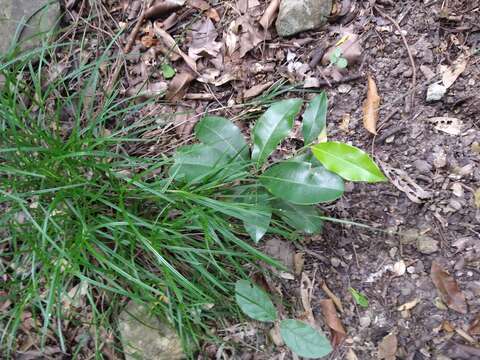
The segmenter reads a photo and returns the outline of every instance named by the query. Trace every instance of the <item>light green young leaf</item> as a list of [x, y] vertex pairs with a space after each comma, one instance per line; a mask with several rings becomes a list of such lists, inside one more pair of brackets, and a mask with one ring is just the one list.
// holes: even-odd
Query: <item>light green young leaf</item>
[[343, 69], [347, 67], [348, 65], [348, 60], [346, 58], [340, 57], [336, 63], [336, 65], [339, 69]]
[[165, 79], [169, 79], [173, 78], [176, 74], [176, 70], [170, 65], [166, 63], [165, 63], [161, 65], [161, 68], [163, 76]]
[[308, 162], [285, 161], [274, 165], [267, 170], [260, 178], [261, 184], [267, 188], [267, 190], [277, 197], [298, 205], [308, 205], [331, 201], [335, 200], [342, 196], [344, 189], [344, 184], [341, 178], [322, 167], [314, 167]]
[[232, 158], [243, 160], [248, 160], [248, 146], [243, 135], [238, 127], [228, 120], [222, 117], [209, 116], [204, 118], [196, 125], [195, 130], [196, 137], [202, 142], [207, 145], [210, 145], [221, 151], [227, 153]]
[[333, 351], [332, 347], [326, 336], [309, 325], [301, 321], [290, 319], [281, 321], [280, 326], [280, 333], [286, 345], [297, 355], [307, 358], [317, 358], [324, 357]]
[[327, 95], [324, 91], [322, 93], [313, 98], [307, 107], [303, 115], [303, 119], [302, 130], [304, 138], [304, 143], [307, 144], [314, 142], [325, 127], [326, 123], [326, 119], [328, 108], [328, 100]]
[[338, 142], [325, 142], [313, 146], [312, 149], [314, 156], [330, 171], [339, 175], [345, 179], [350, 181], [367, 182], [372, 183], [386, 181], [386, 177], [382, 173], [378, 166], [373, 161], [365, 152], [353, 146]]
[[296, 230], [308, 234], [316, 234], [321, 232], [323, 224], [323, 220], [319, 219], [321, 215], [315, 207], [311, 205], [298, 205], [282, 200], [275, 200], [272, 205], [273, 210], [283, 221]]
[[365, 295], [364, 295], [355, 289], [353, 288], [349, 288], [350, 292], [351, 292], [352, 296], [357, 304], [364, 308], [368, 308], [369, 304], [369, 302]]
[[240, 280], [236, 282], [235, 291], [236, 292], [235, 296], [237, 304], [246, 315], [256, 320], [264, 322], [274, 322], [277, 318], [277, 312], [274, 305], [270, 299], [267, 293], [249, 281], [245, 280]]
[[273, 104], [260, 118], [257, 122], [253, 130], [253, 140], [254, 146], [252, 154], [252, 158], [256, 163], [258, 167], [262, 165], [268, 157], [289, 133], [293, 126], [294, 120], [301, 108], [303, 101], [300, 99], [288, 99]]
[[258, 243], [268, 230], [270, 224], [272, 213], [272, 209], [268, 206], [270, 195], [262, 188], [254, 187], [250, 193], [246, 194], [242, 201], [252, 205], [252, 210], [254, 213], [251, 220], [252, 221], [244, 222], [244, 227], [254, 242]]
[[174, 163], [170, 169], [169, 174], [176, 179], [188, 182], [194, 182], [199, 181], [206, 176], [211, 174], [216, 169], [221, 170], [224, 166], [228, 164], [229, 160], [228, 156], [214, 147], [202, 144], [195, 144], [193, 145], [185, 146], [178, 148], [174, 156]]

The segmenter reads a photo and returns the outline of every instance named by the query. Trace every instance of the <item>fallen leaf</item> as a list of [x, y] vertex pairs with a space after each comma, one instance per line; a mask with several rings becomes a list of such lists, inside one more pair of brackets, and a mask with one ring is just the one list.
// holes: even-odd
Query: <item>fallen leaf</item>
[[308, 322], [314, 327], [316, 327], [316, 324], [311, 305], [311, 300], [313, 292], [313, 283], [305, 272], [303, 272], [301, 279], [300, 294], [303, 307], [305, 311], [305, 315]]
[[158, 96], [163, 97], [167, 91], [168, 87], [167, 83], [163, 81], [157, 81], [159, 82], [147, 83], [143, 82], [127, 90], [127, 96], [134, 96], [140, 98], [152, 98]]
[[[157, 37], [161, 39], [164, 43], [168, 50], [182, 57], [186, 64], [197, 74], [197, 69], [196, 62], [181, 50], [173, 37], [160, 27], [160, 23], [156, 22], [154, 24], [154, 31]], [[174, 61], [176, 60], [171, 59]]]
[[181, 7], [181, 6], [182, 5], [177, 2], [173, 1], [169, 1], [167, 0], [154, 5], [149, 8], [148, 9], [145, 13], [145, 18], [148, 19], [154, 19], [167, 14], [171, 13]]
[[468, 56], [462, 54], [455, 60], [451, 66], [447, 66], [443, 65], [440, 66], [440, 71], [442, 75], [442, 81], [443, 85], [447, 88], [451, 87], [458, 78], [465, 70], [468, 63]]
[[464, 339], [470, 343], [472, 344], [476, 344], [475, 338], [474, 340], [467, 332], [466, 333], [463, 329], [459, 328], [455, 328], [454, 331]]
[[432, 280], [436, 287], [438, 291], [440, 296], [449, 308], [463, 314], [467, 314], [467, 306], [464, 295], [459, 288], [457, 283], [454, 278], [441, 268], [437, 262], [433, 261], [431, 268], [431, 276]]
[[479, 188], [475, 191], [474, 196], [474, 203], [477, 208], [480, 208], [480, 188]]
[[242, 59], [247, 53], [253, 49], [264, 40], [269, 40], [270, 38], [269, 34], [258, 29], [252, 17], [247, 14], [237, 19], [235, 23], [236, 27], [239, 32], [240, 53], [239, 55]]
[[414, 308], [420, 301], [421, 300], [417, 298], [413, 300], [406, 303], [402, 305], [397, 308], [397, 311], [401, 312], [404, 311], [408, 311]]
[[260, 84], [258, 84], [249, 89], [244, 92], [243, 97], [244, 99], [248, 99], [253, 98], [261, 94], [266, 90], [272, 86], [274, 82], [272, 81], [266, 83]]
[[401, 276], [405, 274], [406, 270], [406, 265], [404, 261], [402, 260], [400, 260], [393, 265], [393, 271], [397, 276]]
[[294, 256], [294, 271], [296, 275], [300, 275], [302, 273], [304, 265], [305, 259], [304, 257], [304, 253], [296, 253]]
[[463, 126], [463, 122], [456, 118], [448, 117], [434, 117], [427, 120], [434, 125], [437, 130], [447, 133], [451, 135], [460, 135], [462, 131]]
[[348, 360], [358, 360], [358, 358], [354, 351], [351, 348], [347, 351], [345, 359]]
[[209, 17], [196, 22], [192, 26], [192, 41], [189, 47], [188, 53], [189, 57], [195, 61], [207, 55], [214, 57], [218, 56], [223, 45], [219, 42], [215, 41], [218, 36], [218, 34], [212, 21]]
[[364, 128], [371, 133], [375, 135], [377, 134], [376, 127], [379, 115], [380, 99], [375, 81], [369, 74], [368, 77], [368, 83], [367, 98], [364, 103], [363, 108], [363, 114], [364, 112], [363, 120]]
[[266, 30], [271, 27], [276, 18], [280, 4], [280, 0], [271, 0], [267, 8], [259, 21], [262, 27]]
[[322, 287], [322, 289], [332, 301], [333, 301], [339, 312], [343, 313], [343, 306], [341, 301], [328, 287], [325, 281], [322, 281], [321, 289]]
[[144, 47], [149, 48], [153, 47], [153, 46], [157, 45], [158, 41], [157, 39], [149, 35], [146, 35], [141, 38], [141, 42]]
[[455, 331], [455, 327], [448, 321], [444, 320], [441, 325], [441, 329], [449, 333], [453, 332]]
[[469, 327], [468, 332], [471, 335], [480, 335], [480, 312], [476, 317], [471, 323]]
[[353, 27], [348, 27], [344, 28], [341, 28], [337, 31], [339, 34], [341, 40], [329, 48], [324, 55], [321, 62], [324, 65], [329, 65], [332, 54], [339, 48], [342, 58], [347, 60], [349, 65], [353, 64], [359, 61], [362, 55], [362, 48], [360, 44], [360, 40], [358, 35], [353, 31]]
[[396, 358], [396, 354], [398, 345], [398, 341], [396, 335], [397, 334], [391, 333], [389, 334], [383, 338], [378, 347], [378, 359], [393, 360], [397, 359]]
[[188, 3], [189, 6], [197, 9], [203, 11], [207, 11], [209, 8], [210, 10], [210, 5], [207, 1], [203, 0], [189, 0]]
[[166, 95], [167, 100], [181, 100], [187, 91], [189, 85], [194, 78], [189, 72], [183, 72], [181, 73], [177, 73], [170, 83], [167, 90]]
[[419, 204], [423, 203], [432, 197], [432, 193], [423, 189], [404, 171], [400, 169], [394, 168], [387, 164], [381, 161], [378, 161], [384, 173], [396, 188], [405, 193], [410, 200], [414, 202]]
[[206, 11], [206, 15], [211, 19], [216, 22], [219, 22], [221, 19], [219, 14], [216, 9], [212, 8], [211, 8]]
[[325, 321], [325, 322], [330, 329], [332, 335], [331, 342], [334, 347], [338, 347], [346, 337], [346, 332], [339, 318], [338, 318], [334, 302], [329, 299], [320, 300], [320, 304]]

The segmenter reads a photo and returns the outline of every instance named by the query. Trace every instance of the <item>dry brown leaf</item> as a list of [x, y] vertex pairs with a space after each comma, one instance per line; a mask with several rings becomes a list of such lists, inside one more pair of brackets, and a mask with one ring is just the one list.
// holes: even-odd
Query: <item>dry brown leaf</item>
[[236, 29], [240, 29], [239, 35], [240, 51], [239, 58], [243, 58], [249, 51], [253, 49], [264, 40], [269, 40], [270, 38], [268, 32], [264, 32], [260, 30], [256, 25], [253, 19], [247, 14], [242, 16], [236, 20]]
[[169, 50], [169, 51], [173, 52], [182, 57], [186, 64], [197, 74], [197, 69], [196, 62], [181, 50], [173, 37], [160, 27], [160, 23], [156, 22], [154, 24], [154, 31], [157, 37], [161, 39]]
[[420, 204], [426, 201], [432, 197], [432, 193], [423, 189], [404, 171], [400, 169], [394, 168], [387, 164], [381, 161], [378, 161], [382, 169], [385, 174], [395, 187], [406, 194], [409, 199], [414, 202]]
[[460, 135], [462, 131], [463, 127], [463, 122], [460, 120], [456, 118], [448, 117], [434, 117], [427, 120], [434, 125], [437, 130], [447, 133], [451, 135]]
[[266, 90], [272, 86], [274, 82], [272, 81], [266, 83], [260, 84], [258, 84], [249, 89], [245, 90], [243, 97], [244, 99], [248, 99], [253, 98], [261, 94]]
[[218, 36], [218, 34], [212, 21], [209, 17], [198, 21], [192, 25], [192, 41], [189, 47], [188, 53], [189, 57], [195, 61], [202, 57], [208, 55], [212, 57], [216, 57], [218, 56], [223, 45], [219, 42], [215, 41]]
[[322, 281], [322, 283], [321, 288], [334, 303], [339, 312], [343, 313], [343, 306], [341, 301], [328, 287], [325, 281]]
[[166, 82], [162, 81], [148, 83], [147, 84], [143, 82], [127, 90], [127, 96], [134, 96], [140, 98], [150, 98], [158, 96], [163, 97], [167, 91], [168, 86]]
[[259, 22], [264, 29], [267, 30], [271, 27], [276, 18], [280, 4], [280, 0], [271, 0], [268, 6], [263, 15], [259, 21]]
[[144, 47], [149, 48], [153, 47], [153, 46], [157, 45], [158, 41], [157, 39], [149, 35], [146, 35], [141, 38], [141, 42]]
[[211, 19], [216, 22], [219, 22], [221, 19], [219, 14], [216, 9], [212, 8], [210, 8], [210, 9], [206, 11], [206, 15]]
[[474, 196], [474, 203], [475, 207], [480, 209], [480, 188], [479, 188], [475, 191]]
[[397, 310], [398, 311], [402, 312], [403, 311], [407, 311], [413, 309], [420, 301], [421, 300], [417, 298], [404, 304], [398, 307]]
[[320, 301], [320, 303], [325, 322], [331, 330], [332, 335], [331, 342], [334, 348], [341, 344], [346, 337], [346, 332], [344, 328], [340, 319], [338, 318], [334, 302], [329, 299], [325, 299]]
[[187, 91], [189, 85], [194, 78], [189, 72], [184, 72], [180, 73], [177, 73], [170, 83], [165, 97], [169, 100], [177, 101], [183, 98], [183, 97]]
[[433, 261], [431, 268], [431, 276], [432, 280], [438, 291], [441, 298], [447, 305], [451, 309], [463, 314], [467, 314], [467, 306], [464, 294], [460, 290], [457, 283], [453, 277], [448, 274], [445, 270], [443, 270], [437, 262]]
[[354, 351], [350, 348], [347, 352], [345, 358], [347, 360], [358, 360], [358, 358]]
[[396, 355], [398, 344], [398, 342], [396, 334], [392, 332], [383, 338], [378, 347], [378, 359], [390, 360], [394, 360], [396, 359]]
[[442, 83], [447, 89], [451, 87], [458, 78], [465, 70], [468, 63], [468, 57], [464, 54], [456, 59], [451, 66], [440, 66], [440, 71], [442, 74]]
[[189, 6], [197, 9], [203, 11], [207, 11], [209, 8], [210, 10], [210, 5], [207, 1], [203, 0], [189, 0], [188, 3]]
[[368, 74], [368, 83], [367, 98], [364, 103], [363, 108], [363, 114], [364, 112], [363, 120], [364, 128], [371, 133], [375, 135], [377, 134], [376, 128], [379, 115], [380, 99], [378, 92], [377, 86], [373, 78]]
[[306, 319], [313, 327], [317, 327], [311, 306], [311, 300], [313, 292], [313, 283], [305, 272], [302, 273], [301, 281], [300, 292], [302, 304], [305, 311], [305, 315]]
[[182, 6], [177, 2], [173, 1], [170, 1], [166, 0], [168, 1], [163, 1], [152, 6], [145, 12], [145, 18], [148, 19], [155, 19], [161, 16], [171, 13], [176, 10], [180, 8]]
[[474, 335], [480, 335], [480, 312], [476, 317], [471, 323], [468, 330], [468, 333], [473, 336]]
[[294, 256], [294, 272], [296, 275], [300, 275], [302, 273], [304, 265], [305, 260], [304, 255], [304, 253], [296, 253]]

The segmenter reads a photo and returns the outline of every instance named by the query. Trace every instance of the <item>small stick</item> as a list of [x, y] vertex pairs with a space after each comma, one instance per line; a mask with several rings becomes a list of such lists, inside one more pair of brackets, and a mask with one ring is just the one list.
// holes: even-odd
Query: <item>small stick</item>
[[[407, 41], [399, 25], [392, 17], [385, 13], [381, 10], [375, 4], [374, 8], [380, 15], [388, 20], [392, 23], [399, 33], [406, 48], [408, 55], [412, 68], [413, 73], [411, 90], [415, 89], [416, 85], [416, 81], [417, 75], [415, 62], [409, 46]], [[414, 92], [407, 98], [405, 111], [408, 113], [410, 112], [414, 105]]]

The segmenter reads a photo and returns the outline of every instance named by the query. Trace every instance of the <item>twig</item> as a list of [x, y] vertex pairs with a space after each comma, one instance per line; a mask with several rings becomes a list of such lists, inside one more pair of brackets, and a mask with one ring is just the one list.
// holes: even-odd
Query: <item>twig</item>
[[[416, 85], [417, 75], [415, 62], [409, 46], [407, 41], [405, 37], [402, 32], [401, 28], [397, 22], [390, 16], [379, 9], [379, 7], [375, 5], [374, 8], [380, 15], [388, 20], [392, 23], [399, 33], [406, 48], [409, 57], [413, 72], [412, 77], [412, 81], [411, 90], [415, 89]], [[408, 113], [413, 109], [414, 103], [414, 92], [406, 100], [405, 108], [405, 112]]]
[[318, 86], [319, 87], [329, 86], [330, 87], [333, 85], [341, 84], [361, 79], [365, 77], [365, 74], [361, 73], [357, 73], [349, 76], [346, 76], [338, 80], [333, 79], [329, 81], [325, 80], [323, 81], [319, 81]]

